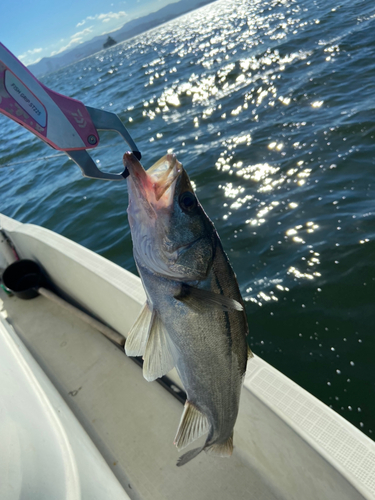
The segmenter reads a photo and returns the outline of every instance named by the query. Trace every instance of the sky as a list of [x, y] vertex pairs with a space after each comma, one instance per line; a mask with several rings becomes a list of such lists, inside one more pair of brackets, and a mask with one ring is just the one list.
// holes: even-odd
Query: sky
[[168, 4], [176, 2], [177, 0], [83, 0], [0, 0], [0, 41], [26, 65], [32, 64], [44, 57], [48, 57], [74, 47], [97, 36], [116, 30], [129, 21], [156, 11]]

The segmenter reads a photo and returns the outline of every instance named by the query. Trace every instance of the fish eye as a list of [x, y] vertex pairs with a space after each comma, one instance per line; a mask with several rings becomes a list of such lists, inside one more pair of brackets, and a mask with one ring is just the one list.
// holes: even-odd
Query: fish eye
[[197, 206], [197, 201], [195, 196], [192, 192], [188, 191], [186, 191], [179, 196], [179, 204], [181, 208], [184, 212], [190, 212], [196, 208]]

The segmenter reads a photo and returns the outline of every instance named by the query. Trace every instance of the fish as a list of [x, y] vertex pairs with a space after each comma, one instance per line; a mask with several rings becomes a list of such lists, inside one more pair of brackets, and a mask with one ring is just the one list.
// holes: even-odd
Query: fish
[[179, 451], [206, 433], [207, 437], [203, 445], [187, 452], [177, 462], [178, 467], [184, 465], [203, 451], [224, 457], [233, 454], [233, 430], [238, 414], [240, 394], [248, 358], [253, 355], [247, 343], [248, 323], [237, 280], [213, 223], [206, 214], [195, 193], [186, 171], [174, 154], [167, 154], [146, 171], [133, 153], [129, 152], [123, 156], [124, 165], [128, 170], [128, 219], [132, 237], [134, 259], [146, 294], [147, 300], [126, 339], [125, 351], [128, 356], [143, 356], [143, 377], [150, 382], [166, 374], [175, 367], [187, 394], [187, 398], [174, 442]]

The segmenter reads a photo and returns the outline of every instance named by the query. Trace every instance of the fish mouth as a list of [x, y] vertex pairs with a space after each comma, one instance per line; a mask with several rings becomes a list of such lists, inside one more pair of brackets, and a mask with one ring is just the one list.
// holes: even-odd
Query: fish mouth
[[132, 152], [126, 152], [123, 158], [124, 166], [129, 170], [129, 177], [137, 192], [138, 196], [140, 196], [152, 206], [156, 208], [165, 208], [170, 205], [173, 197], [173, 189], [170, 189], [173, 184], [182, 172], [183, 168], [181, 163], [179, 162], [174, 154], [167, 154], [146, 171]]

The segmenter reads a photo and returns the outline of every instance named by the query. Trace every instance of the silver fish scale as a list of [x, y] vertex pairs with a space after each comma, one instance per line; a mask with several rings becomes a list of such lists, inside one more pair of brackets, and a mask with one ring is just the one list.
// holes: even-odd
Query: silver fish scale
[[[247, 351], [246, 337], [247, 333], [247, 321], [244, 311], [224, 311], [213, 309], [202, 314], [194, 311], [184, 303], [174, 298], [181, 288], [181, 283], [154, 274], [138, 265], [143, 283], [153, 302], [153, 309], [158, 312], [173, 344], [175, 365], [184, 386], [189, 401], [208, 417], [211, 429], [208, 438], [210, 442], [225, 442], [231, 434], [237, 416], [242, 379], [246, 369]], [[234, 273], [223, 250], [219, 239], [215, 237], [216, 241], [215, 257], [208, 278], [199, 284], [198, 288], [206, 289], [218, 294], [224, 294], [242, 303], [242, 301]]]
[[[188, 451], [180, 459], [177, 465], [183, 465], [196, 456], [204, 449], [222, 456], [230, 455], [233, 448], [233, 428], [237, 417], [242, 380], [246, 369], [248, 351], [246, 337], [248, 332], [246, 316], [237, 281], [213, 224], [197, 200], [186, 171], [173, 155], [167, 155], [146, 172], [133, 154], [124, 154], [124, 164], [130, 171], [128, 179], [130, 204], [128, 210], [132, 234], [135, 260], [148, 298], [150, 313], [145, 312], [152, 324], [145, 349], [144, 375], [149, 380], [153, 380], [175, 366], [187, 394], [187, 401], [176, 438], [176, 445], [182, 449], [208, 428], [207, 440], [203, 447]], [[137, 335], [135, 330], [130, 333], [133, 346]]]

